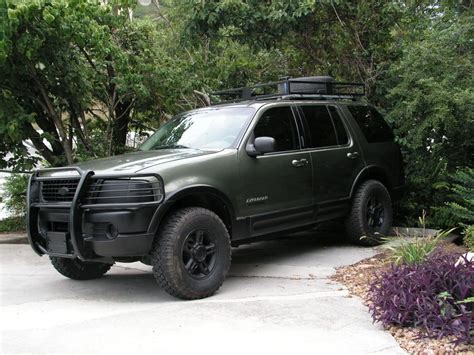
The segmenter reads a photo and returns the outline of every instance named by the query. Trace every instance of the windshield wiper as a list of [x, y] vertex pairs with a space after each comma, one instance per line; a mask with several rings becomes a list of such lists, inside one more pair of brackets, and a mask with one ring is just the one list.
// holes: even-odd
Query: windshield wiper
[[166, 145], [154, 147], [153, 150], [168, 149], [195, 149], [193, 148], [188, 146], [177, 144], [172, 144], [170, 145]]

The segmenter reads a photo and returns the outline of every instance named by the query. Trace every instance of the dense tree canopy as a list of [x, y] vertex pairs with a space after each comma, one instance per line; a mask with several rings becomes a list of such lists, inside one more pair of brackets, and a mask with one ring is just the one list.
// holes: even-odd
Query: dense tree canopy
[[[161, 110], [159, 95], [165, 92], [160, 85], [159, 54], [152, 45], [158, 34], [154, 24], [149, 21], [129, 21], [128, 12], [118, 11], [97, 1], [74, 1], [44, 1], [26, 2], [15, 5], [3, 2], [0, 8], [1, 13], [0, 65], [1, 81], [0, 130], [5, 133], [9, 145], [18, 146], [23, 139], [30, 139], [47, 163], [54, 165], [74, 162], [74, 146], [80, 146], [92, 156], [99, 154], [110, 154], [121, 150], [125, 144], [127, 131], [136, 107], [145, 107], [149, 110]], [[91, 117], [97, 119], [108, 145], [97, 150], [97, 146], [91, 142], [88, 127]], [[18, 166], [16, 161], [3, 161], [3, 165]]]
[[389, 72], [388, 92], [386, 96], [388, 117], [397, 129], [397, 135], [405, 156], [408, 181], [412, 198], [406, 199], [405, 210], [410, 211], [424, 209], [428, 210], [431, 206], [443, 204], [446, 199], [446, 192], [443, 188], [449, 174], [461, 167], [474, 167], [474, 15], [466, 14], [454, 18], [447, 14], [445, 18], [437, 19], [419, 32], [415, 40], [408, 40], [402, 43], [403, 54], [400, 60], [392, 65]]
[[454, 1], [448, 0], [358, 1], [336, 0], [153, 0], [149, 7], [137, 6], [133, 0], [50, 0], [20, 1], [0, 0], [0, 166], [18, 170], [30, 168], [37, 158], [30, 155], [24, 144], [29, 139], [47, 164], [58, 165], [88, 158], [120, 153], [127, 149], [127, 134], [131, 129], [142, 132], [157, 126], [174, 113], [209, 103], [206, 93], [213, 90], [276, 79], [282, 76], [321, 75], [329, 74], [340, 80], [364, 82], [369, 101], [380, 107], [394, 127], [404, 152], [408, 177], [409, 194], [402, 207], [403, 215], [415, 217], [421, 210], [444, 204], [447, 177], [458, 168], [473, 166], [473, 138], [474, 5], [471, 0]]
[[202, 1], [199, 6], [194, 2], [190, 1], [181, 6], [180, 13], [187, 14], [185, 29], [187, 34], [193, 38], [206, 37], [209, 41], [227, 38], [243, 43], [250, 44], [254, 49], [267, 48], [283, 50], [285, 59], [289, 64], [287, 73], [292, 75], [311, 74], [315, 72], [326, 73], [347, 80], [358, 80], [372, 85], [386, 67], [392, 57], [394, 37], [391, 31], [402, 16], [402, 5], [398, 2], [372, 0], [366, 1], [344, 1], [322, 0], [289, 1], [281, 0], [266, 2], [253, 0], [249, 1]]

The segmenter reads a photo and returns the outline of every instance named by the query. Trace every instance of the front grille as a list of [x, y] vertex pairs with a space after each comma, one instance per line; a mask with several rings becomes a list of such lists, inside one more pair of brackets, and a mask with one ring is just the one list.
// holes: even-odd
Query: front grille
[[46, 180], [41, 182], [41, 193], [43, 201], [48, 202], [71, 202], [75, 194], [78, 185], [79, 179], [55, 179], [53, 180]]
[[153, 182], [136, 179], [101, 179], [97, 180], [94, 180], [89, 184], [84, 201], [87, 204], [129, 203], [138, 203], [158, 201], [161, 200], [163, 194], [161, 186], [158, 182]]
[[[93, 178], [87, 183], [87, 187], [83, 199], [84, 204], [97, 204], [138, 203], [160, 201], [163, 197], [163, 193], [162, 184], [157, 180], [148, 181], [146, 180], [125, 178], [109, 179], [97, 179]], [[72, 202], [78, 186], [79, 179], [70, 178], [68, 179], [54, 179], [41, 181], [41, 200], [47, 203], [68, 202]]]

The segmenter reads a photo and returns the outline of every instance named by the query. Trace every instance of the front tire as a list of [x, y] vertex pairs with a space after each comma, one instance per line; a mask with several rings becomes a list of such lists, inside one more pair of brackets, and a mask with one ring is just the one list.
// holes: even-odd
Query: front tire
[[367, 180], [359, 186], [353, 198], [351, 211], [346, 220], [346, 232], [349, 239], [352, 243], [364, 246], [374, 246], [380, 244], [384, 236], [388, 234], [392, 225], [392, 205], [390, 195], [384, 185], [380, 182], [376, 180]]
[[62, 275], [71, 279], [78, 280], [89, 280], [99, 278], [103, 276], [111, 267], [112, 265], [110, 264], [94, 262], [85, 262], [78, 259], [74, 259], [57, 257], [50, 257], [51, 262], [54, 268]]
[[187, 300], [204, 298], [212, 295], [217, 291], [224, 281], [230, 266], [231, 258], [230, 236], [222, 220], [213, 212], [204, 208], [193, 207], [177, 210], [168, 217], [160, 229], [152, 254], [153, 272], [156, 280], [170, 295]]

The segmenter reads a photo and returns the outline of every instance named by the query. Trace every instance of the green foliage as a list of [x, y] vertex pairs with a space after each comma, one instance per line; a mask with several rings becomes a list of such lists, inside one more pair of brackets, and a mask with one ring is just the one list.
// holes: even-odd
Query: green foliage
[[2, 198], [8, 211], [16, 216], [24, 216], [26, 213], [26, 194], [28, 179], [28, 175], [24, 174], [11, 174], [6, 180], [3, 186], [3, 191]]
[[127, 132], [133, 127], [140, 134], [149, 127], [156, 127], [165, 119], [178, 112], [207, 104], [206, 93], [220, 86], [242, 85], [252, 81], [273, 79], [287, 70], [280, 70], [284, 61], [282, 53], [277, 50], [255, 49], [227, 38], [210, 42], [206, 40], [191, 43], [181, 36], [184, 30], [180, 12], [176, 12], [172, 25], [160, 10], [146, 11], [151, 15], [129, 20], [128, 9], [135, 2], [122, 0], [107, 3], [96, 0], [14, 2], [0, 0], [0, 75], [2, 79], [0, 86], [0, 134], [6, 138], [0, 144], [1, 166], [18, 170], [31, 168], [37, 159], [30, 156], [22, 142], [29, 138], [49, 165], [60, 165], [82, 159], [94, 158], [126, 151]]
[[[105, 31], [97, 26], [93, 28], [87, 16], [81, 17], [79, 11], [81, 4], [77, 1], [73, 1], [69, 5], [65, 2], [9, 2], [2, 1], [0, 6], [4, 11], [0, 11], [1, 37], [0, 72], [2, 77], [1, 92], [17, 109], [11, 112], [4, 105], [0, 106], [0, 127], [8, 125], [12, 121], [16, 122], [14, 129], [8, 131], [10, 137], [20, 141], [29, 138], [45, 158], [53, 165], [64, 163], [64, 157], [72, 163], [71, 146], [72, 137], [67, 134], [67, 123], [63, 119], [63, 113], [74, 112], [74, 116], [90, 102], [90, 89], [92, 74], [79, 58], [85, 41], [81, 36], [85, 32], [92, 44], [99, 37], [97, 33]], [[107, 15], [103, 8], [97, 8], [96, 13]], [[43, 138], [50, 142], [51, 149], [44, 145]], [[16, 168], [10, 161], [5, 161], [8, 167]], [[34, 127], [34, 122], [43, 132], [37, 132]]]
[[474, 252], [474, 225], [469, 225], [467, 226], [466, 226], [463, 232], [463, 238], [464, 244], [468, 249], [469, 251]]
[[[409, 38], [402, 46], [403, 54], [399, 62], [391, 66], [389, 75], [392, 81], [385, 84], [393, 86], [387, 98], [389, 118], [397, 128], [396, 132], [404, 153], [407, 173], [408, 197], [402, 205], [404, 215], [417, 215], [424, 209], [429, 211], [431, 207], [443, 205], [448, 192], [438, 188], [447, 182], [449, 175], [460, 167], [472, 167], [474, 163], [474, 142], [472, 138], [474, 134], [474, 43], [471, 39], [474, 35], [474, 17], [472, 12], [459, 16], [454, 16], [448, 12], [439, 16], [422, 30], [418, 28], [416, 39]], [[431, 221], [436, 227], [445, 224], [433, 217]]]
[[468, 297], [463, 300], [455, 302], [458, 304], [463, 304], [474, 303], [474, 297]]
[[444, 206], [435, 209], [435, 217], [440, 224], [461, 225], [470, 225], [474, 224], [474, 169], [469, 167], [459, 169], [453, 174], [450, 177], [450, 182], [441, 186], [444, 190], [448, 190], [448, 194], [447, 198], [449, 202], [446, 202]]
[[429, 254], [434, 251], [439, 244], [441, 238], [437, 237], [425, 236], [427, 237], [405, 237], [406, 239], [400, 242], [400, 244], [396, 246], [391, 246], [386, 248], [391, 252], [390, 256], [392, 260], [395, 264], [408, 264], [406, 265], [418, 264], [424, 261]]
[[24, 136], [21, 128], [30, 123], [34, 120], [34, 115], [25, 111], [16, 101], [8, 91], [2, 90], [0, 85], [0, 168], [5, 168], [7, 167], [18, 170], [28, 170], [32, 168], [39, 159], [29, 154], [27, 148], [22, 142]]
[[316, 0], [294, 1], [279, 0], [270, 2], [234, 0], [230, 1], [198, 1], [188, 0], [175, 3], [180, 16], [184, 16], [184, 34], [195, 42], [204, 39], [211, 45], [225, 39], [248, 45], [256, 51], [277, 49], [284, 53], [285, 71], [281, 71], [279, 75], [299, 75], [330, 74], [340, 79], [364, 81], [370, 89], [374, 89], [375, 79], [379, 77], [388, 64], [388, 60], [397, 51], [392, 30], [402, 16], [402, 7], [396, 2], [383, 2], [372, 0], [363, 2]]
[[[473, 166], [474, 100], [474, 15], [470, 1], [387, 1], [303, 0], [299, 1], [215, 0], [154, 0], [149, 7], [137, 6], [134, 0], [54, 0], [21, 1], [0, 0], [0, 168], [28, 170], [40, 159], [30, 155], [23, 141], [30, 140], [48, 165], [53, 166], [127, 151], [127, 132], [133, 129], [141, 138], [175, 113], [209, 104], [207, 93], [218, 89], [274, 80], [282, 76], [331, 75], [338, 79], [365, 82], [369, 101], [381, 107], [394, 127], [405, 157], [408, 193], [402, 202], [397, 223], [413, 224], [423, 209], [429, 211], [431, 226], [446, 227], [459, 222], [473, 224], [458, 218], [460, 213], [466, 214], [473, 202], [459, 195], [446, 207], [458, 214], [457, 220], [441, 208], [453, 193], [445, 188], [455, 170]], [[134, 19], [130, 21], [128, 9], [134, 9]]]
[[[150, 19], [130, 21], [127, 12], [133, 1], [116, 1], [109, 3], [96, 0], [23, 1], [15, 2], [0, 0], [0, 134], [7, 139], [0, 144], [0, 155], [4, 158], [10, 153], [11, 158], [1, 160], [0, 167], [19, 169], [21, 163], [25, 168], [35, 162], [27, 153], [22, 141], [30, 139], [44, 159], [52, 166], [74, 162], [76, 149], [87, 152], [87, 157], [97, 157], [97, 153], [108, 155], [122, 150], [130, 123], [137, 118], [142, 119], [144, 114], [152, 114], [156, 120], [156, 113], [168, 109], [169, 103], [162, 99], [171, 87], [164, 84], [168, 75], [161, 67], [161, 60], [169, 60], [169, 56], [161, 55], [160, 48], [155, 45], [161, 33]], [[104, 149], [96, 150], [89, 138], [89, 125], [101, 120], [104, 126], [102, 140], [109, 143]], [[166, 63], [169, 68], [173, 63]]]
[[16, 232], [25, 230], [25, 217], [23, 216], [15, 216], [13, 217], [9, 217], [2, 220], [0, 220], [0, 233]]
[[386, 246], [386, 249], [390, 251], [390, 257], [395, 264], [400, 265], [410, 265], [419, 264], [426, 260], [426, 259], [449, 234], [453, 232], [455, 228], [448, 230], [438, 232], [436, 235], [430, 235], [426, 229], [426, 216], [424, 212], [422, 216], [418, 219], [421, 227], [421, 232], [419, 235], [411, 236], [405, 235], [402, 233], [397, 234], [397, 238], [387, 238], [386, 241], [392, 241], [396, 244]]

